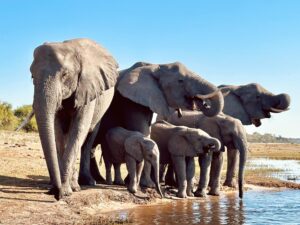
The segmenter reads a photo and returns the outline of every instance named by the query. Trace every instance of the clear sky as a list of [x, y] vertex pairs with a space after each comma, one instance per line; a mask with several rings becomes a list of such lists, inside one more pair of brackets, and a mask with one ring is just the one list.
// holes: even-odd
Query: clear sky
[[300, 1], [294, 0], [272, 0], [202, 1], [150, 0], [152, 1], [132, 0], [63, 1], [53, 0], [49, 1], [27, 0], [1, 0], [0, 15], [0, 100], [9, 102], [15, 107], [32, 103], [33, 89], [29, 68], [32, 61], [32, 55], [34, 48], [46, 41], [52, 42], [81, 37], [87, 37], [95, 40], [103, 45], [112, 53], [119, 63], [121, 68], [127, 68], [137, 61], [148, 61], [154, 63], [164, 63], [176, 61], [180, 61], [188, 67], [216, 85], [225, 84], [245, 84], [256, 81], [274, 93], [288, 92], [292, 98], [290, 111], [275, 115], [269, 120], [263, 120], [263, 125], [258, 129], [251, 126], [246, 128], [250, 132], [257, 131], [262, 133], [266, 132], [289, 137], [300, 137], [300, 110], [298, 97], [300, 97]]

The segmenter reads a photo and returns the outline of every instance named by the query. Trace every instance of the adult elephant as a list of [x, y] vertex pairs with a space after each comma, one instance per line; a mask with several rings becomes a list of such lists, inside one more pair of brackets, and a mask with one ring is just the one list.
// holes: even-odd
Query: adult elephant
[[[288, 110], [291, 101], [289, 95], [285, 93], [278, 94], [276, 95], [266, 89], [259, 84], [255, 83], [251, 83], [249, 84], [236, 86], [232, 85], [222, 85], [218, 87], [227, 90], [228, 94], [224, 98], [224, 107], [223, 112], [227, 115], [229, 115], [240, 120], [243, 125], [253, 125], [257, 127], [261, 126], [261, 120], [267, 118], [271, 118], [271, 113], [280, 113]], [[235, 181], [237, 164], [239, 160], [238, 159], [238, 150], [233, 146], [227, 150], [227, 168], [226, 179], [224, 183], [225, 186], [235, 187], [236, 182]]]
[[[222, 150], [226, 146], [228, 150], [235, 149], [239, 151], [240, 158], [239, 165], [239, 196], [243, 198], [244, 175], [247, 156], [247, 143], [246, 132], [242, 124], [239, 120], [227, 115], [221, 113], [214, 117], [208, 117], [199, 112], [187, 111], [183, 111], [181, 119], [174, 114], [168, 118], [168, 122], [178, 126], [185, 126], [193, 128], [198, 128], [203, 130], [213, 137], [217, 139], [221, 142]], [[210, 183], [210, 189], [209, 194], [214, 195], [219, 195], [221, 172], [223, 161], [223, 151], [219, 152], [212, 152], [207, 154], [199, 155], [200, 175], [199, 184], [194, 196], [202, 197], [206, 196], [206, 192], [209, 179]], [[209, 178], [209, 171], [210, 165], [211, 163], [210, 176]]]
[[87, 39], [75, 39], [62, 42], [54, 43], [46, 43], [36, 48], [34, 52], [34, 59], [30, 69], [31, 70], [34, 86], [34, 96], [33, 107], [37, 122], [40, 138], [48, 169], [52, 185], [50, 192], [54, 195], [57, 200], [76, 191], [80, 190], [77, 180], [78, 177], [75, 168], [75, 164], [78, 151], [82, 146], [89, 133], [89, 140], [85, 143], [93, 142], [93, 132], [97, 132], [100, 120], [112, 99], [115, 84], [118, 76], [118, 65], [110, 53], [94, 41]]
[[[203, 79], [203, 78], [189, 70], [182, 64], [177, 62], [168, 64], [153, 64], [138, 62], [128, 69], [121, 71], [116, 87], [116, 91], [111, 105], [101, 121], [101, 127], [98, 133], [95, 141], [93, 147], [101, 143], [104, 160], [110, 157], [109, 144], [104, 140], [105, 132], [114, 127], [119, 126], [132, 131], [138, 131], [148, 137], [152, 118], [154, 112], [166, 118], [173, 112], [172, 108], [177, 109], [181, 108], [186, 109], [197, 109], [202, 111], [206, 116], [214, 116], [223, 110], [223, 96], [216, 86]], [[90, 154], [86, 151], [81, 154], [86, 156], [82, 157], [79, 178], [80, 183], [85, 184], [92, 184], [94, 180], [91, 180], [90, 166], [93, 166], [92, 171], [98, 171], [97, 164], [93, 155], [90, 163]], [[147, 176], [146, 178], [140, 181], [147, 186], [155, 186]], [[101, 177], [99, 172], [93, 173], [93, 177], [98, 181], [102, 181]], [[149, 171], [150, 164], [145, 163], [144, 170]]]

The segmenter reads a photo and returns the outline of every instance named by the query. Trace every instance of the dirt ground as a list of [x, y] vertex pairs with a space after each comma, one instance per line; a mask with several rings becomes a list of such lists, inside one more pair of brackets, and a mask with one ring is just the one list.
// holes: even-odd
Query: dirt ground
[[[115, 210], [126, 208], [134, 207], [145, 204], [153, 204], [171, 201], [170, 199], [160, 199], [154, 190], [139, 191], [136, 195], [129, 194], [124, 186], [116, 186], [98, 185], [94, 187], [82, 187], [82, 191], [75, 193], [71, 196], [61, 201], [56, 201], [53, 196], [46, 194], [49, 187], [49, 178], [38, 135], [35, 133], [27, 133], [0, 131], [0, 224], [111, 224], [115, 222], [120, 223], [128, 222], [109, 217], [109, 212]], [[271, 187], [287, 187], [300, 189], [300, 185], [293, 184], [286, 182], [262, 179], [255, 179], [246, 177], [247, 183], [252, 184]], [[268, 148], [268, 155], [272, 151], [278, 151], [278, 145], [272, 144], [269, 149], [269, 145], [251, 145], [252, 153], [257, 152], [260, 154], [260, 150]], [[286, 154], [300, 154], [300, 145], [292, 145], [288, 144], [283, 147], [289, 146]], [[279, 149], [283, 148], [282, 144]]]

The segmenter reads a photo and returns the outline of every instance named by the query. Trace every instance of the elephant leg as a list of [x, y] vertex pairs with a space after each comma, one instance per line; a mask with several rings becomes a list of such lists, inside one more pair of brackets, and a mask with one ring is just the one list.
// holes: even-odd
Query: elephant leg
[[160, 173], [160, 178], [159, 179], [161, 183], [165, 183], [165, 179], [167, 170], [167, 164], [160, 164], [160, 170], [159, 175]]
[[187, 196], [187, 188], [186, 169], [186, 164], [185, 157], [180, 156], [176, 156], [172, 155], [172, 159], [173, 165], [175, 169], [176, 176], [178, 180], [178, 190], [177, 197], [182, 198], [186, 198]]
[[80, 167], [79, 178], [79, 183], [83, 185], [88, 185], [93, 186], [97, 183], [96, 182], [92, 175], [91, 170], [91, 151], [93, 147], [94, 142], [99, 129], [100, 123], [98, 123], [94, 129], [87, 137], [81, 149]]
[[220, 181], [222, 168], [223, 162], [223, 152], [215, 152], [217, 153], [213, 153], [211, 166], [210, 175], [210, 190], [208, 194], [211, 195], [219, 196], [220, 192]]
[[137, 191], [137, 167], [135, 159], [134, 159], [130, 156], [125, 156], [126, 166], [129, 174], [129, 178], [128, 191], [131, 193], [136, 193]]
[[144, 165], [144, 161], [140, 161], [142, 162], [137, 163], [137, 168], [136, 171], [137, 169], [136, 175], [137, 173], [137, 184], [141, 183], [140, 182], [141, 176], [143, 169]]
[[178, 186], [175, 178], [174, 170], [172, 162], [168, 164], [167, 172], [166, 174], [165, 181], [165, 185], [167, 185], [172, 187], [176, 187]]
[[113, 164], [114, 168], [115, 176], [113, 184], [118, 185], [123, 185], [125, 184], [121, 176], [121, 168], [120, 170], [121, 164], [119, 163], [115, 163]]
[[113, 184], [111, 171], [112, 165], [112, 163], [110, 161], [106, 160], [104, 160], [105, 164], [106, 174], [106, 184], [111, 185]]
[[71, 195], [72, 191], [70, 184], [71, 177], [74, 171], [74, 163], [76, 160], [78, 153], [82, 146], [88, 134], [90, 126], [92, 120], [96, 101], [94, 100], [89, 104], [84, 106], [78, 110], [74, 119], [71, 124], [70, 129], [68, 135], [68, 140], [65, 151], [62, 158], [63, 169], [62, 174], [62, 191], [63, 195]]
[[206, 197], [206, 194], [208, 183], [209, 170], [212, 158], [212, 153], [207, 153], [209, 154], [203, 154], [200, 156], [199, 157], [198, 162], [199, 160], [200, 170], [200, 175], [198, 187], [194, 194], [195, 196], [200, 197]]
[[153, 188], [155, 187], [155, 183], [152, 181], [151, 176], [151, 163], [147, 161], [144, 162], [144, 167], [142, 173], [140, 181], [140, 185], [143, 187]]
[[[97, 147], [94, 147], [91, 151], [90, 165], [90, 169], [92, 177], [95, 179], [97, 184], [106, 184], [106, 182], [105, 178], [101, 175], [100, 170], [98, 166], [97, 160], [96, 159], [95, 154]], [[101, 162], [101, 159], [100, 160]]]
[[192, 157], [186, 157], [186, 166], [187, 164], [186, 170], [187, 186], [187, 195], [191, 197], [195, 196], [194, 195], [193, 193], [194, 181], [195, 169], [195, 165], [194, 158]]
[[226, 177], [225, 181], [223, 185], [226, 186], [236, 188], [236, 175], [237, 165], [239, 160], [239, 156], [238, 151], [237, 149], [232, 148], [227, 150], [227, 166]]

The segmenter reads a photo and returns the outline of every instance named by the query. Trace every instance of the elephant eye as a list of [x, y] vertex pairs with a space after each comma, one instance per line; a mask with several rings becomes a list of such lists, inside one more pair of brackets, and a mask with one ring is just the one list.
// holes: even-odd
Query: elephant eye
[[258, 95], [257, 94], [256, 99], [260, 100], [258, 99], [261, 99], [261, 97], [262, 96]]
[[185, 81], [183, 79], [179, 79], [178, 82], [179, 83], [183, 83]]
[[63, 77], [61, 78], [65, 78], [67, 76], [67, 72], [65, 72], [67, 71], [63, 72], [61, 76]]

